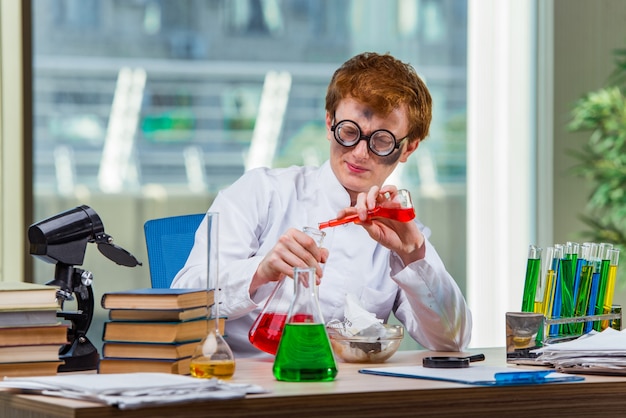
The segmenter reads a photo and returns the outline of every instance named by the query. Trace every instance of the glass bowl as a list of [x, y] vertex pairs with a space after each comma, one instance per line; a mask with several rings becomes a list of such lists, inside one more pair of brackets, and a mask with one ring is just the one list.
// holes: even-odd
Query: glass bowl
[[386, 330], [386, 335], [381, 338], [357, 336], [345, 336], [338, 330], [331, 327], [327, 327], [328, 334], [333, 351], [337, 358], [348, 363], [380, 363], [384, 362], [388, 359], [397, 351], [404, 336], [404, 327], [400, 325], [383, 324]]

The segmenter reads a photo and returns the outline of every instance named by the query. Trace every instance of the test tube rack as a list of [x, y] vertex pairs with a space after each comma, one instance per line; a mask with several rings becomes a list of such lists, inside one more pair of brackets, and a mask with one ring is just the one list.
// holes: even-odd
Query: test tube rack
[[[555, 335], [550, 335], [551, 328], [558, 325], [577, 324], [585, 324], [590, 322], [603, 321], [607, 321], [607, 326], [621, 331], [622, 316], [621, 307], [614, 305], [611, 313], [599, 315], [592, 315], [562, 318], [546, 318], [542, 315], [530, 313], [507, 313], [507, 362], [515, 364], [527, 364], [536, 365], [541, 363], [537, 360], [538, 355], [532, 351], [549, 344], [555, 344], [573, 340], [588, 332], [583, 331], [576, 333], [563, 333]], [[517, 330], [515, 321], [508, 316], [510, 315], [513, 317], [523, 315], [535, 315], [535, 328], [536, 332], [531, 335], [528, 328]], [[537, 316], [542, 319], [537, 320]]]

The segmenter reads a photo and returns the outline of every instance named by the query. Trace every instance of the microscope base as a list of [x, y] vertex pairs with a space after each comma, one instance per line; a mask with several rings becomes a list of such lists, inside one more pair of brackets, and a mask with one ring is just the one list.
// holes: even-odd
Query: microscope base
[[69, 344], [61, 349], [59, 357], [60, 359], [65, 361], [65, 364], [59, 366], [58, 371], [59, 372], [85, 371], [98, 369], [99, 361], [100, 357], [96, 348], [86, 337], [81, 337], [74, 340], [73, 343]]

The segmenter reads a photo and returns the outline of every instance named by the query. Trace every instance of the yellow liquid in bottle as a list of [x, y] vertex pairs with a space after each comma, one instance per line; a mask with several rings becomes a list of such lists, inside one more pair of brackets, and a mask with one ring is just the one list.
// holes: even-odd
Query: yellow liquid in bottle
[[190, 364], [190, 372], [193, 377], [202, 378], [211, 378], [213, 377], [221, 379], [229, 379], [234, 375], [235, 369], [235, 361], [231, 360], [209, 360], [205, 361], [195, 360]]

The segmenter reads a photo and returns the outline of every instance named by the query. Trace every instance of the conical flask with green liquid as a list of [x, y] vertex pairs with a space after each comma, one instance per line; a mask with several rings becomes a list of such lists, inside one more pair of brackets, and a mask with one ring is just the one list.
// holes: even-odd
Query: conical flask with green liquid
[[315, 268], [294, 268], [294, 282], [295, 290], [273, 365], [273, 373], [276, 379], [281, 381], [300, 382], [333, 381], [337, 374], [337, 367], [319, 304], [316, 287]]

